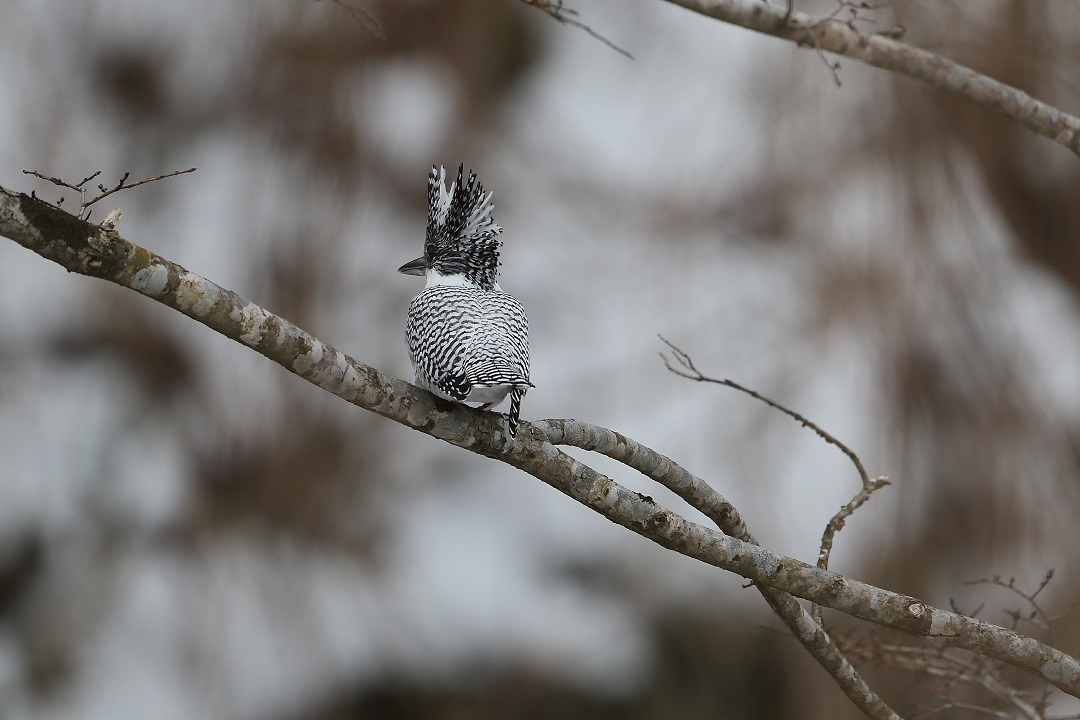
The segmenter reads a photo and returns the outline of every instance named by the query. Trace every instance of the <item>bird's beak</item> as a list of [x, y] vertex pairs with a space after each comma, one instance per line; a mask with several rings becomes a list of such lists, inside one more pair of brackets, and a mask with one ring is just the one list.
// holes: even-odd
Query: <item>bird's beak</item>
[[421, 276], [425, 275], [428, 268], [428, 264], [425, 257], [420, 257], [401, 266], [397, 271], [404, 274]]

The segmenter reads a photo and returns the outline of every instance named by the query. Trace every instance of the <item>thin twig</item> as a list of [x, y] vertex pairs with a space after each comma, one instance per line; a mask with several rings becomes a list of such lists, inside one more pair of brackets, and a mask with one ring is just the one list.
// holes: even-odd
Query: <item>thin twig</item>
[[[75, 190], [80, 193], [80, 209], [78, 215], [79, 219], [84, 219], [82, 213], [86, 206], [85, 198], [86, 190], [85, 185], [102, 173], [99, 170], [84, 178], [78, 183], [72, 184], [55, 177], [47, 176], [35, 171], [24, 170], [23, 173], [32, 175], [61, 187], [64, 187]], [[62, 195], [55, 204], [59, 207], [64, 203], [64, 198]]]
[[520, 0], [527, 5], [537, 8], [559, 22], [579, 28], [595, 39], [631, 60], [635, 59], [630, 53], [594, 30], [587, 25], [571, 17], [579, 14], [575, 10], [565, 7], [563, 0]]
[[385, 39], [385, 36], [382, 24], [376, 16], [370, 11], [365, 8], [350, 4], [344, 0], [333, 0], [334, 4], [348, 11], [357, 21], [361, 26], [375, 37], [379, 39]]
[[835, 446], [851, 460], [864, 484], [869, 484], [868, 475], [859, 456], [842, 442], [816, 424], [799, 413], [784, 406], [777, 402], [766, 397], [755, 391], [729, 379], [718, 379], [704, 375], [696, 366], [689, 354], [679, 348], [662, 336], [658, 336], [669, 348], [682, 369], [672, 366], [667, 356], [662, 353], [659, 354], [668, 370], [675, 374], [692, 380], [722, 385], [742, 392], [787, 415], [814, 432], [827, 443]]
[[[980, 686], [999, 702], [1009, 705], [1026, 720], [1046, 720], [1045, 708], [1039, 708], [1046, 698], [1034, 703], [1026, 701], [1024, 696], [1038, 696], [1042, 689], [1031, 692], [1021, 690], [1005, 680], [993, 662], [980, 656], [965, 657], [945, 648], [888, 644], [879, 644], [876, 649], [878, 656], [888, 665], [935, 678], [944, 682], [942, 689], [943, 705], [929, 709], [922, 717], [929, 717], [946, 709], [961, 708], [991, 715], [1001, 712], [985, 706], [964, 704], [954, 699], [956, 687], [961, 684]], [[1011, 714], [1002, 714], [1001, 717], [1013, 718]]]
[[125, 184], [126, 180], [130, 173], [125, 173], [120, 182], [114, 187], [110, 189], [106, 189], [103, 185], [98, 185], [98, 189], [103, 193], [85, 203], [84, 208], [92, 205], [104, 198], [119, 191], [129, 189], [153, 182], [183, 174], [188, 174], [197, 170], [193, 167], [188, 169], [174, 171], [161, 175], [144, 179], [134, 183], [129, 184]]
[[1047, 632], [1050, 636], [1052, 641], [1054, 623], [1069, 614], [1075, 606], [1063, 615], [1059, 616], [1050, 616], [1036, 599], [1039, 594], [1047, 587], [1053, 578], [1055, 573], [1054, 569], [1050, 569], [1034, 591], [1029, 593], [1016, 585], [1015, 578], [1010, 578], [1007, 582], [998, 575], [965, 582], [966, 585], [990, 585], [1006, 589], [1018, 596], [1028, 603], [1031, 608], [1030, 613], [1024, 613], [1017, 609], [1008, 609], [1004, 612], [1013, 620], [1014, 629], [1022, 622], [1026, 622]]
[[888, 0], [881, 2], [874, 3], [861, 0], [837, 0], [838, 5], [837, 9], [826, 17], [826, 19], [834, 19], [838, 17], [845, 8], [849, 11], [850, 16], [846, 23], [850, 29], [855, 30], [855, 22], [861, 22], [873, 24], [877, 22], [875, 19], [864, 18], [859, 16], [859, 11], [863, 10], [874, 11], [883, 9], [892, 3]]
[[[877, 10], [887, 5], [887, 2], [874, 4], [866, 2], [854, 2], [850, 0], [838, 0], [837, 9], [805, 28], [815, 48], [816, 54], [829, 71], [837, 88], [842, 88], [842, 81], [839, 74], [841, 67], [840, 62], [831, 62], [826, 55], [816, 31], [830, 22], [835, 21], [845, 8], [849, 11], [850, 17], [845, 23], [852, 31], [859, 32], [855, 22], [861, 22], [874, 23], [874, 20], [863, 18], [858, 15], [859, 10]], [[784, 17], [784, 25], [789, 25], [794, 11], [793, 0], [789, 0], [787, 12]]]
[[950, 597], [949, 602], [951, 609], [958, 614], [965, 615], [976, 619], [985, 607], [985, 603], [981, 603], [972, 611], [965, 611], [958, 607], [955, 601], [955, 599]]
[[[861, 460], [853, 450], [808, 418], [755, 391], [729, 379], [719, 379], [706, 376], [697, 368], [690, 355], [660, 335], [661, 340], [671, 349], [672, 356], [681, 367], [674, 367], [665, 353], [659, 353], [668, 370], [675, 374], [692, 380], [722, 385], [740, 391], [793, 418], [803, 426], [813, 431], [827, 443], [835, 446], [850, 459], [858, 474], [862, 485], [859, 491], [828, 522], [822, 536], [817, 564], [822, 570], [827, 570], [836, 534], [843, 528], [848, 518], [869, 499], [872, 494], [890, 484], [886, 477], [870, 478]], [[810, 611], [817, 624], [822, 625], [821, 608], [815, 604]]]
[[825, 54], [815, 29], [817, 25], [806, 28], [806, 30], [814, 45], [816, 53], [821, 61], [827, 68], [830, 72], [837, 89], [842, 87], [842, 81], [840, 77], [839, 72], [841, 65], [839, 61], [831, 62]]
[[[89, 216], [88, 208], [104, 198], [122, 190], [128, 190], [149, 183], [175, 176], [194, 172], [197, 169], [193, 167], [188, 169], [174, 171], [154, 177], [144, 179], [134, 183], [127, 183], [130, 173], [125, 173], [115, 187], [107, 188], [102, 184], [98, 184], [97, 188], [100, 194], [88, 201], [86, 199], [86, 185], [101, 174], [100, 170], [86, 177], [78, 183], [73, 184], [58, 178], [45, 175], [35, 170], [23, 170], [23, 173], [34, 176], [58, 186], [75, 190], [80, 193], [80, 208], [76, 215], [79, 219], [88, 220]], [[63, 202], [63, 196], [56, 203], [58, 208]]]

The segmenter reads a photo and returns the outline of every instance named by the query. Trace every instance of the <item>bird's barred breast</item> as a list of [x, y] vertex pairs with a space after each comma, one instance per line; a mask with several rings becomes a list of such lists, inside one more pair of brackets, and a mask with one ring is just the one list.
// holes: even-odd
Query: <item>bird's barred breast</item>
[[521, 304], [508, 293], [458, 286], [433, 286], [426, 289], [410, 303], [406, 334], [410, 352], [418, 379], [430, 385], [449, 373], [466, 373], [473, 384], [518, 384], [529, 381], [528, 319]]

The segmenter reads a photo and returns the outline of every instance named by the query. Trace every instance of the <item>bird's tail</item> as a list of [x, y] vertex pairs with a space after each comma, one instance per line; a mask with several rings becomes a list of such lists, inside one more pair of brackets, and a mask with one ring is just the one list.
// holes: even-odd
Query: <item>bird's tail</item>
[[511, 438], [515, 437], [519, 423], [520, 407], [521, 401], [526, 392], [526, 388], [522, 387], [514, 387], [510, 395], [511, 401], [508, 419], [508, 433]]

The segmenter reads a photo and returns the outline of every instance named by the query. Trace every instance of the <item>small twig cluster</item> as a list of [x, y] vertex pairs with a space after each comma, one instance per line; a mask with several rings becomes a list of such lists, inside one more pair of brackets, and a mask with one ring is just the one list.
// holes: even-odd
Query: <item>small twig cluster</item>
[[[101, 174], [100, 170], [84, 178], [76, 184], [32, 170], [23, 170], [24, 174], [32, 175], [60, 187], [68, 188], [79, 192], [80, 205], [76, 215], [80, 220], [88, 221], [92, 212], [88, 209], [99, 201], [115, 193], [174, 176], [193, 172], [197, 169], [193, 167], [185, 170], [179, 170], [131, 183], [126, 182], [130, 176], [130, 172], [124, 174], [117, 184], [111, 188], [99, 183], [96, 187], [100, 194], [87, 200], [87, 185]], [[106, 225], [111, 217], [113, 226], [121, 213], [115, 210], [106, 218]], [[62, 195], [55, 203], [56, 207], [61, 207], [66, 199]]]
[[[822, 47], [816, 31], [824, 24], [832, 21], [843, 22], [848, 28], [857, 33], [862, 34], [856, 23], [867, 23], [874, 24], [876, 20], [860, 16], [860, 11], [876, 11], [888, 6], [890, 2], [868, 2], [864, 0], [837, 0], [837, 7], [829, 14], [809, 23], [805, 27], [819, 58], [829, 71], [837, 87], [843, 87], [839, 73], [841, 66], [840, 62], [829, 60]], [[898, 40], [904, 36], [905, 27], [898, 25], [891, 28], [873, 33]], [[782, 24], [789, 27], [794, 11], [794, 0], [788, 0], [787, 11]], [[848, 17], [845, 21], [838, 18], [846, 9]]]
[[[912, 720], [936, 718], [947, 712], [963, 710], [993, 718], [1035, 720], [1080, 720], [1080, 714], [1051, 712], [1056, 689], [1045, 682], [1030, 686], [1025, 676], [999, 660], [949, 647], [930, 639], [916, 645], [884, 640], [891, 635], [887, 630], [869, 633], [847, 634], [836, 641], [853, 660], [875, 662], [930, 678], [935, 682], [926, 692], [935, 702], [920, 705]], [[989, 585], [1006, 589], [1023, 599], [1028, 606], [1027, 610], [1006, 609], [1005, 613], [1013, 619], [1013, 630], [1021, 623], [1028, 623], [1042, 631], [1052, 640], [1054, 624], [1072, 613], [1076, 606], [1058, 615], [1052, 615], [1036, 600], [1055, 576], [1051, 569], [1033, 591], [1027, 591], [1018, 586], [1013, 578], [1006, 580], [999, 576], [970, 581], [965, 585]], [[951, 604], [954, 612], [976, 618], [985, 607], [982, 603], [972, 611], [959, 608], [953, 600]], [[969, 690], [980, 689], [986, 694], [980, 704], [972, 700]]]
[[[981, 656], [927, 644], [918, 646], [882, 643], [877, 645], [878, 656], [888, 665], [932, 678], [938, 682], [926, 692], [937, 701], [933, 704], [922, 704], [913, 719], [923, 720], [936, 717], [947, 711], [965, 710], [1003, 719], [1023, 718], [1027, 720], [1059, 720], [1076, 719], [1075, 715], [1053, 715], [1049, 713], [1053, 688], [1045, 684], [1029, 689], [1018, 688], [1006, 675], [1007, 668], [1002, 664]], [[980, 688], [988, 694], [991, 700], [991, 704], [960, 700], [963, 686]]]
[[967, 582], [966, 585], [989, 585], [1004, 588], [1023, 599], [1028, 606], [1027, 610], [1015, 609], [1004, 609], [1004, 613], [1012, 619], [1011, 629], [1016, 630], [1021, 623], [1026, 623], [1045, 632], [1050, 641], [1053, 642], [1053, 628], [1056, 622], [1068, 616], [1079, 606], [1075, 604], [1056, 616], [1049, 614], [1037, 599], [1040, 594], [1049, 584], [1053, 578], [1055, 573], [1054, 569], [1050, 569], [1033, 592], [1028, 592], [1018, 587], [1014, 577], [1006, 581], [998, 575]]
[[[842, 22], [855, 32], [860, 32], [856, 26], [856, 22], [875, 22], [858, 16], [859, 10], [876, 10], [888, 4], [887, 2], [875, 4], [867, 2], [854, 2], [850, 0], [837, 0], [837, 6], [834, 11], [809, 25], [807, 31], [815, 47], [815, 51], [821, 61], [831, 73], [834, 83], [839, 88], [843, 86], [839, 73], [841, 66], [840, 61], [831, 61], [826, 57], [815, 30], [827, 22], [836, 21], [841, 13], [847, 8], [849, 15], [847, 20]], [[790, 0], [788, 8], [788, 13], [784, 21], [788, 22], [792, 14], [793, 0]]]
[[859, 17], [859, 11], [876, 11], [888, 6], [891, 3], [887, 1], [875, 3], [863, 1], [847, 0], [837, 0], [838, 4], [837, 8], [829, 17], [829, 19], [836, 19], [844, 10], [848, 10], [848, 18], [845, 23], [852, 29], [856, 29], [855, 24], [857, 22], [872, 23], [876, 20]]

